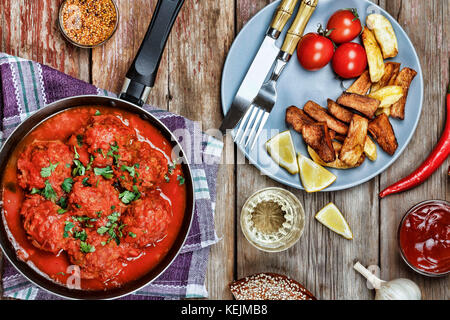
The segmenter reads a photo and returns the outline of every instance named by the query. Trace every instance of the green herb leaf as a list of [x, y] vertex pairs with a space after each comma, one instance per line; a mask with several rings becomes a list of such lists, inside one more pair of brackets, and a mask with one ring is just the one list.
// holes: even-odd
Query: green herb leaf
[[124, 204], [128, 204], [134, 200], [136, 196], [134, 193], [127, 190], [123, 191], [125, 192], [120, 193], [119, 198]]
[[95, 247], [83, 241], [81, 241], [80, 244], [80, 251], [84, 253], [90, 253], [95, 252]]
[[52, 172], [54, 172], [59, 163], [58, 161], [56, 164], [52, 164], [50, 161], [50, 166], [48, 167], [42, 168], [40, 173], [43, 178], [45, 178], [50, 177]]
[[40, 194], [42, 190], [36, 188], [32, 188], [31, 192], [32, 196], [34, 194]]
[[73, 223], [69, 221], [65, 221], [65, 225], [64, 230], [63, 237], [66, 238], [69, 236], [69, 232], [72, 232], [72, 227], [73, 229], [74, 225]]
[[113, 176], [113, 171], [110, 166], [108, 166], [104, 168], [94, 168], [94, 171], [95, 175], [100, 175], [104, 177], [106, 179], [111, 179]]
[[83, 143], [83, 136], [80, 134], [76, 136], [78, 146], [81, 147], [82, 147]]
[[183, 176], [179, 175], [177, 177], [177, 181], [179, 181], [179, 185], [183, 185], [185, 182], [185, 178]]
[[74, 182], [72, 178], [65, 178], [61, 186], [64, 191], [68, 193], [71, 191], [73, 183]]
[[65, 197], [61, 197], [57, 203], [61, 208], [66, 209], [67, 207], [67, 199]]
[[65, 209], [63, 209], [61, 208], [57, 210], [57, 213], [61, 215], [67, 212], [69, 210]]
[[85, 230], [84, 229], [80, 231], [75, 231], [74, 236], [75, 239], [78, 239], [82, 241], [86, 241], [87, 239], [87, 234]]
[[101, 112], [98, 110], [97, 109], [94, 115], [97, 116], [101, 115]]
[[131, 177], [134, 177], [136, 173], [135, 171], [135, 167], [133, 166], [129, 167], [131, 166], [122, 165], [121, 167], [121, 171], [128, 171]]
[[101, 235], [104, 234], [109, 231], [109, 227], [103, 226], [102, 226], [97, 229], [97, 233]]
[[136, 238], [137, 235], [134, 233], [130, 231], [128, 234], [130, 237], [135, 238]]
[[50, 200], [54, 202], [57, 200], [57, 195], [53, 188], [52, 187], [51, 182], [50, 184], [49, 180], [46, 180], [45, 183], [45, 187], [43, 191], [43, 196], [48, 200]]
[[87, 177], [82, 180], [82, 184], [87, 187], [92, 187], [92, 185], [88, 182], [89, 178], [90, 177]]
[[86, 170], [86, 169], [82, 163], [78, 160], [73, 160], [73, 161], [76, 166], [73, 171], [72, 174], [74, 176], [79, 175], [81, 176], [85, 174]]

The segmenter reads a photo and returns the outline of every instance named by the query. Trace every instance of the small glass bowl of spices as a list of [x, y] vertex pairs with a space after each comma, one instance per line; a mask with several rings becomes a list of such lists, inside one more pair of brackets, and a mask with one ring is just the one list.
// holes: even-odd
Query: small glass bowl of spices
[[118, 8], [116, 4], [113, 0], [64, 0], [61, 5], [59, 11], [59, 26], [61, 31], [68, 41], [76, 46], [84, 48], [92, 48], [101, 45], [111, 38], [117, 28], [119, 19]]
[[241, 213], [240, 222], [242, 231], [247, 240], [255, 247], [260, 250], [268, 252], [278, 252], [286, 250], [295, 244], [300, 238], [303, 232], [305, 224], [305, 215], [303, 207], [300, 201], [290, 192], [284, 189], [272, 187], [258, 191], [248, 198], [242, 209]]

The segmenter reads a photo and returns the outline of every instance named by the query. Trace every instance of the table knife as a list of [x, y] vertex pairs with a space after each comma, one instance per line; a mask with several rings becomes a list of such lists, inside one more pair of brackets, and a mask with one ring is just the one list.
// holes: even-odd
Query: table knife
[[227, 129], [233, 129], [245, 113], [261, 87], [274, 62], [280, 51], [280, 49], [275, 44], [285, 26], [292, 15], [297, 4], [298, 0], [283, 0], [280, 4], [272, 20], [271, 24], [261, 45], [234, 99], [231, 106], [222, 123], [220, 128], [221, 132], [225, 134]]

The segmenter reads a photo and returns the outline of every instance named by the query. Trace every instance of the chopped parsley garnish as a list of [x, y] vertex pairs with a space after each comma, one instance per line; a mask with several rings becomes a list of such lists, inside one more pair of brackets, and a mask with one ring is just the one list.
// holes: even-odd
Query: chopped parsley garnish
[[[101, 235], [107, 234], [110, 236], [109, 237], [106, 243], [101, 245], [104, 245], [112, 240], [115, 240], [116, 244], [119, 245], [121, 240], [118, 238], [123, 236], [121, 230], [126, 226], [124, 225], [118, 226], [117, 222], [120, 216], [120, 212], [113, 212], [112, 214], [107, 217], [109, 221], [105, 225], [98, 228], [97, 229], [97, 233]], [[116, 233], [116, 227], [117, 229], [118, 236]]]
[[166, 173], [164, 177], [166, 183], [169, 183], [170, 182], [170, 178]]
[[81, 176], [85, 174], [86, 170], [86, 169], [82, 163], [78, 160], [73, 160], [73, 161], [76, 166], [72, 172], [73, 177], [74, 176], [79, 175]]
[[68, 193], [71, 191], [73, 183], [74, 182], [72, 178], [65, 178], [61, 186], [64, 191]]
[[94, 161], [94, 158], [91, 154], [90, 159], [90, 160], [87, 166], [86, 165], [86, 170], [91, 170], [93, 161]]
[[[108, 151], [107, 156], [109, 156], [113, 158], [114, 160], [114, 162], [117, 166], [118, 161], [121, 155], [117, 154], [119, 148], [117, 144], [118, 143], [114, 143], [114, 144], [110, 146], [110, 150]], [[116, 152], [116, 154], [113, 153]]]
[[77, 151], [76, 146], [74, 146], [74, 159], [79, 159], [80, 157], [80, 156]]
[[130, 237], [135, 238], [136, 238], [136, 234], [130, 231], [128, 234]]
[[43, 195], [47, 200], [56, 201], [57, 198], [57, 194], [56, 193], [52, 187], [51, 182], [50, 184], [49, 180], [46, 180], [45, 182], [45, 186], [43, 191]]
[[90, 253], [95, 252], [95, 247], [83, 241], [80, 241], [80, 251], [84, 253]]
[[131, 166], [130, 168], [130, 166], [122, 165], [121, 167], [121, 171], [128, 171], [131, 177], [134, 177], [136, 173], [135, 170], [135, 166]]
[[97, 116], [101, 115], [101, 112], [98, 110], [97, 109], [94, 115]]
[[175, 170], [176, 166], [176, 161], [174, 160], [172, 164], [168, 164], [168, 172], [171, 176], [172, 175], [174, 170]]
[[74, 237], [75, 239], [79, 239], [81, 241], [86, 241], [87, 239], [87, 234], [85, 230], [83, 229], [80, 231], [75, 231], [74, 233]]
[[83, 143], [83, 136], [80, 134], [76, 136], [78, 146], [81, 147], [82, 147]]
[[31, 192], [32, 196], [34, 194], [40, 194], [41, 192], [41, 190], [37, 188], [32, 188]]
[[69, 210], [61, 208], [57, 210], [57, 213], [61, 215], [67, 212]]
[[50, 177], [52, 172], [54, 172], [59, 163], [60, 162], [58, 162], [54, 164], [53, 165], [50, 161], [50, 166], [48, 167], [42, 168], [40, 173], [43, 178], [45, 178]]
[[177, 181], [179, 181], [179, 185], [183, 185], [185, 182], [185, 178], [183, 176], [179, 175], [177, 177]]
[[113, 176], [113, 171], [110, 166], [108, 166], [104, 168], [94, 168], [94, 171], [95, 175], [100, 175], [104, 177], [106, 179], [111, 179]]
[[124, 204], [128, 204], [134, 200], [136, 196], [135, 193], [131, 192], [127, 190], [123, 191], [125, 192], [120, 193], [119, 198]]
[[67, 199], [65, 197], [61, 197], [57, 203], [61, 208], [66, 209], [67, 207]]
[[98, 153], [102, 155], [104, 159], [105, 157], [106, 159], [106, 157], [102, 149], [100, 148], [99, 148], [95, 151]]
[[65, 238], [69, 237], [69, 231], [71, 234], [73, 227], [74, 229], [74, 225], [73, 223], [69, 221], [65, 221], [65, 224], [63, 236]]
[[82, 180], [82, 184], [87, 187], [92, 187], [92, 185], [87, 181], [89, 181], [89, 177], [87, 177]]

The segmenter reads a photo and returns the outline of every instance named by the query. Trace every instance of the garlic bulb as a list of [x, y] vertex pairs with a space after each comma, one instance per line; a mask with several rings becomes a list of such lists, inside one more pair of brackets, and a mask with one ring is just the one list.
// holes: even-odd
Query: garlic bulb
[[354, 265], [354, 269], [363, 275], [372, 285], [376, 289], [376, 293], [375, 300], [421, 300], [421, 291], [419, 287], [412, 281], [408, 279], [402, 278], [397, 279], [389, 281], [384, 281], [380, 279], [373, 274], [358, 262]]

